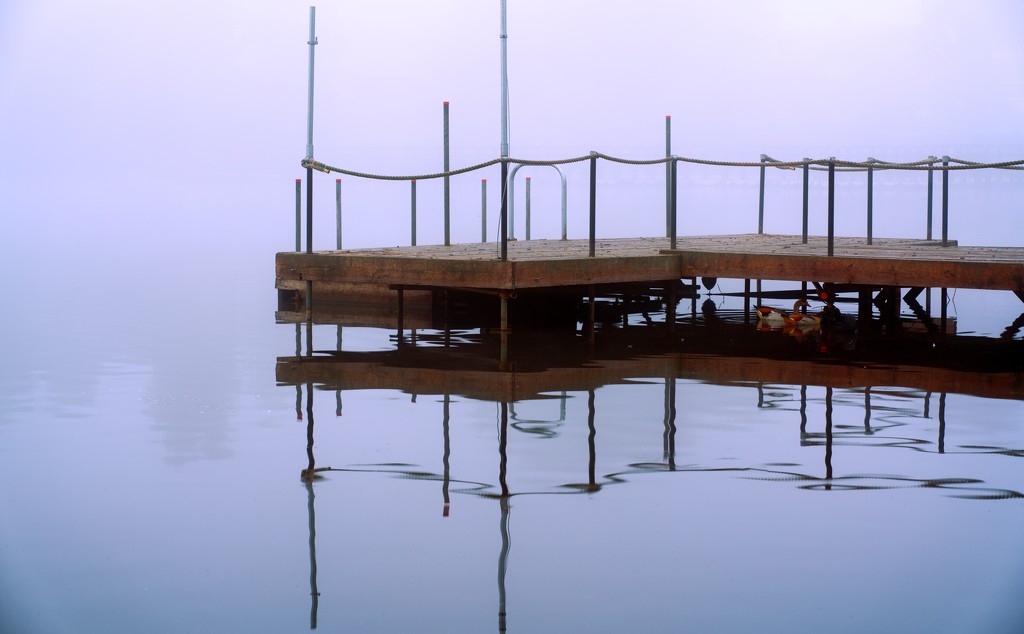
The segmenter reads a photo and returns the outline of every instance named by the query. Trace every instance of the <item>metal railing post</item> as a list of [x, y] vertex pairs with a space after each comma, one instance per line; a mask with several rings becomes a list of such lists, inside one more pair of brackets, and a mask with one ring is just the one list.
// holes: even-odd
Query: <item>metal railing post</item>
[[341, 179], [337, 177], [336, 182], [336, 250], [342, 250], [342, 210], [341, 187]]
[[312, 168], [307, 168], [306, 183], [306, 253], [312, 253], [313, 231], [313, 218], [312, 214], [313, 202]]
[[[671, 216], [673, 212], [671, 199], [674, 186], [672, 182], [672, 165], [674, 161], [666, 162], [666, 229], [667, 237], [674, 237], [674, 232], [672, 225]], [[666, 114], [665, 121], [665, 138], [666, 158], [671, 157], [671, 116]]]
[[501, 171], [501, 206], [499, 218], [500, 259], [504, 261], [508, 259], [508, 238], [507, 233], [508, 211], [508, 163], [503, 156]]
[[835, 159], [833, 157], [829, 159], [828, 180], [828, 204], [827, 253], [830, 257], [834, 255], [834, 195], [835, 173]]
[[416, 238], [417, 234], [417, 183], [416, 179], [411, 179], [410, 182], [411, 218], [410, 230], [411, 234], [411, 246], [416, 246], [417, 242]]
[[943, 198], [942, 207], [942, 247], [948, 246], [948, 192], [949, 168], [950, 157], [945, 154], [942, 158], [943, 169], [942, 182], [942, 194]]
[[443, 102], [443, 144], [444, 148], [443, 155], [444, 179], [444, 246], [450, 246], [450, 178], [447, 174], [450, 168], [449, 155], [449, 101]]
[[[927, 211], [926, 240], [932, 240], [933, 208], [933, 174], [932, 163], [929, 163], [929, 167], [927, 173]], [[928, 158], [932, 161], [938, 160], [935, 156], [929, 156]]]
[[487, 209], [487, 197], [486, 193], [487, 187], [487, 179], [481, 179], [481, 243], [486, 243], [487, 225], [487, 219], [486, 215]]
[[295, 252], [301, 252], [301, 185], [302, 181], [300, 177], [295, 180], [296, 207], [295, 216]]
[[866, 222], [867, 244], [871, 246], [873, 239], [873, 165], [869, 165], [877, 161], [870, 156], [867, 160], [869, 164], [867, 171], [867, 215]]
[[759, 205], [758, 224], [758, 235], [763, 234], [764, 207], [765, 187], [765, 166], [764, 164], [768, 157], [764, 154], [761, 154], [760, 159], [761, 164], [760, 169]]
[[530, 241], [531, 235], [531, 177], [526, 175], [525, 182], [525, 239]]
[[669, 171], [670, 195], [669, 199], [670, 219], [669, 229], [670, 237], [670, 249], [676, 249], [677, 245], [677, 226], [678, 218], [677, 214], [678, 188], [678, 167], [676, 157], [672, 157], [668, 163]]
[[810, 158], [805, 157], [803, 168], [803, 180], [802, 223], [802, 243], [807, 245], [808, 239], [809, 200], [809, 164]]
[[590, 158], [590, 194], [589, 217], [589, 257], [595, 257], [596, 227], [596, 185], [597, 163], [597, 154], [592, 152]]

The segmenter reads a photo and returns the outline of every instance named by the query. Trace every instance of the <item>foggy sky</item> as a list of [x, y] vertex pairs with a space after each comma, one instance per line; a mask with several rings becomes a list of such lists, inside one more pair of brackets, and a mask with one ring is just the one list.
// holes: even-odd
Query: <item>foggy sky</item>
[[[641, 0], [614, 2], [508, 0], [512, 157], [559, 158], [599, 151], [649, 159], [664, 153], [664, 116], [672, 115], [674, 152], [686, 156], [753, 161], [763, 152], [784, 160], [811, 157], [918, 159], [921, 151], [978, 160], [1020, 159], [1024, 150], [1024, 5], [1011, 0], [824, 3], [817, 1], [692, 2]], [[177, 1], [169, 2], [9, 0], [0, 7], [0, 181], [8, 226], [2, 239], [9, 258], [37, 240], [50, 247], [138, 248], [158, 235], [206, 245], [213, 240], [202, 227], [231, 228], [231, 240], [287, 249], [293, 179], [303, 175], [298, 163], [305, 153], [308, 2]], [[493, 158], [499, 154], [499, 0], [351, 0], [317, 5], [315, 158], [335, 165], [388, 173], [431, 172], [440, 168], [441, 102], [451, 101], [453, 168]], [[333, 178], [320, 175], [318, 197], [331, 213]], [[269, 225], [281, 228], [282, 238], [269, 238]], [[407, 197], [403, 188], [389, 205]]]

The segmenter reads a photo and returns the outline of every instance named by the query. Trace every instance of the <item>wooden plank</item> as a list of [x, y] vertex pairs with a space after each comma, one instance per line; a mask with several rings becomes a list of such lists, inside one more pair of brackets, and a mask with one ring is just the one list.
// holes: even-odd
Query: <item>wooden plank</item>
[[827, 256], [827, 239], [814, 235], [804, 245], [800, 236], [739, 234], [735, 235], [680, 237], [673, 251], [667, 238], [608, 239], [596, 241], [596, 257], [588, 257], [589, 243], [585, 240], [510, 241], [508, 261], [498, 261], [495, 245], [475, 243], [447, 246], [436, 245], [306, 253], [285, 252], [277, 254], [276, 271], [279, 286], [288, 281], [312, 280], [316, 283], [336, 283], [504, 290], [643, 282], [699, 276], [826, 282], [886, 286], [968, 288], [1024, 292], [1024, 247], [962, 247], [953, 242], [945, 248], [938, 241], [878, 238], [869, 246], [863, 238], [836, 237], [833, 256]]

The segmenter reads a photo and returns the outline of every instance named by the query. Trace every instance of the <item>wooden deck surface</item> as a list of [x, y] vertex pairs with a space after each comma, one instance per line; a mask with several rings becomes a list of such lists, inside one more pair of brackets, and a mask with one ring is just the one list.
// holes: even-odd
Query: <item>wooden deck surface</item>
[[347, 284], [386, 287], [510, 290], [658, 281], [703, 276], [722, 278], [809, 281], [885, 286], [966, 288], [1013, 291], [1024, 299], [1024, 247], [970, 247], [925, 240], [877, 238], [868, 246], [864, 238], [835, 238], [833, 256], [827, 256], [827, 239], [813, 236], [803, 245], [800, 236], [744, 234], [713, 236], [689, 236], [677, 238], [677, 248], [671, 251], [668, 238], [603, 239], [595, 242], [595, 257], [589, 257], [587, 240], [540, 240], [508, 242], [508, 261], [499, 261], [496, 243], [480, 243], [382, 248], [306, 253], [283, 252], [276, 255], [277, 288], [292, 288], [296, 282], [310, 280], [317, 284]]

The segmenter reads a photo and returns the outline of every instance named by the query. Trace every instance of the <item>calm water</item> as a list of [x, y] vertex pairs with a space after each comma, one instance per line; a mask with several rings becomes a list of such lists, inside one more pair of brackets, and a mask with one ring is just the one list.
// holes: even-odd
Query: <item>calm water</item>
[[[557, 341], [513, 335], [506, 372], [500, 372], [496, 338], [469, 331], [422, 331], [398, 353], [394, 332], [345, 326], [339, 356], [336, 325], [314, 327], [312, 361], [296, 362], [296, 325], [275, 322], [271, 248], [261, 243], [178, 267], [158, 254], [121, 271], [115, 257], [79, 249], [43, 273], [51, 289], [24, 283], [4, 322], [5, 362], [0, 369], [0, 632], [272, 632], [329, 631], [376, 632], [868, 631], [1017, 632], [1024, 630], [1024, 462], [1024, 401], [1019, 400], [1021, 373], [979, 376], [974, 370], [1021, 366], [1021, 334], [997, 341], [1023, 308], [1013, 295], [958, 291], [949, 307], [961, 334], [988, 340], [955, 347], [875, 342], [861, 350], [823, 355], [806, 342], [740, 324], [723, 331], [681, 324], [677, 342], [656, 327], [607, 328], [591, 347], [571, 334]], [[902, 384], [824, 386], [840, 367], [879, 376], [897, 362], [915, 365]], [[922, 377], [933, 374], [964, 379], [959, 389], [928, 390]], [[742, 299], [713, 295], [719, 314], [734, 322]], [[299, 329], [299, 353], [307, 355], [305, 328]], [[213, 270], [223, 286], [202, 282]], [[736, 344], [719, 356], [716, 341]], [[302, 479], [312, 460], [317, 479]]]
[[[826, 389], [809, 369], [808, 386], [725, 378], [749, 361], [702, 356], [709, 343], [664, 345], [642, 328], [608, 330], [591, 348], [576, 337], [556, 345], [525, 339], [510, 350], [524, 397], [504, 402], [475, 391], [497, 384], [495, 341], [474, 332], [453, 332], [446, 351], [442, 332], [424, 331], [395, 358], [393, 332], [348, 327], [342, 330], [344, 356], [319, 363], [319, 385], [292, 385], [274, 378], [279, 359], [295, 356], [296, 326], [273, 323], [273, 294], [264, 280], [243, 282], [222, 319], [211, 319], [202, 301], [188, 310], [146, 312], [144, 326], [127, 327], [117, 314], [47, 315], [9, 340], [20, 363], [5, 369], [2, 434], [2, 623], [10, 632], [203, 631], [307, 631], [314, 621], [324, 631], [552, 632], [565, 631], [848, 631], [1016, 632], [1024, 622], [1019, 596], [1024, 588], [1023, 401], [888, 386]], [[765, 366], [805, 363], [816, 355], [779, 333], [755, 333], [773, 339], [757, 351]], [[456, 355], [448, 386], [434, 389], [420, 372], [440, 364], [433, 355]], [[336, 350], [337, 326], [314, 327], [314, 349]], [[299, 477], [312, 458], [320, 472], [312, 483]], [[990, 297], [1010, 323], [1015, 304]], [[724, 315], [743, 300], [718, 297]], [[663, 367], [678, 367], [683, 378], [666, 380]], [[345, 379], [361, 389], [334, 390]]]

